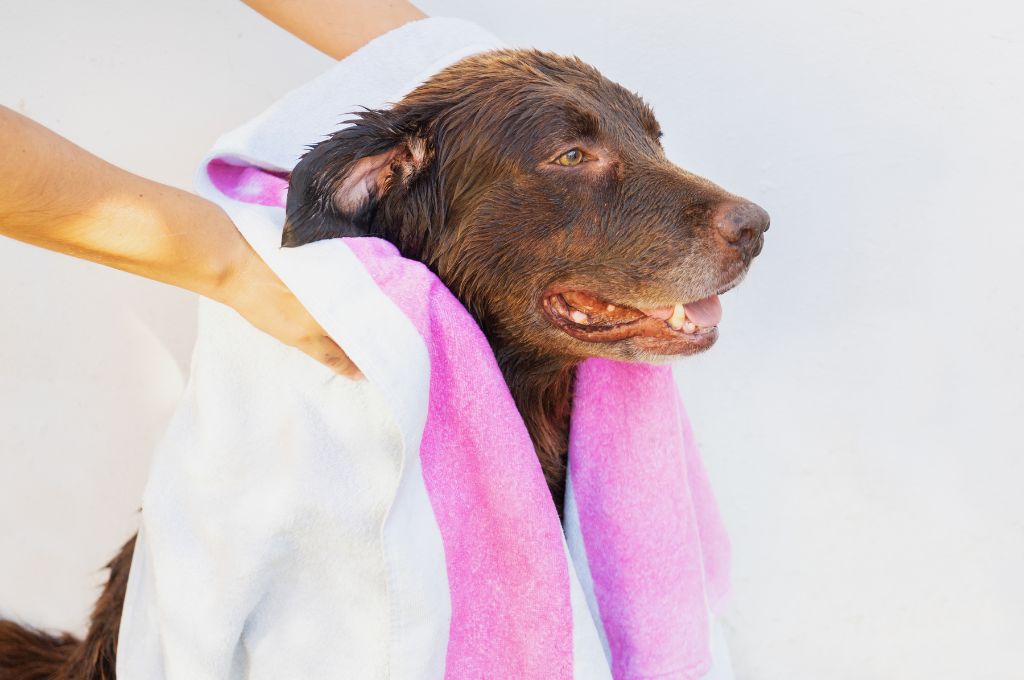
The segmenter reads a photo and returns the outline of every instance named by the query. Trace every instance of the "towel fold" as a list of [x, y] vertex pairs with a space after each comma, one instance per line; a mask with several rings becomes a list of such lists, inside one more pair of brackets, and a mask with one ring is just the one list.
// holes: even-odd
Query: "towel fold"
[[560, 523], [528, 434], [484, 335], [461, 304], [423, 264], [402, 258], [391, 244], [372, 238], [333, 239], [293, 249], [279, 248], [288, 173], [308, 145], [334, 131], [347, 111], [392, 103], [443, 66], [500, 43], [473, 23], [430, 18], [387, 33], [217, 143], [197, 175], [197, 190], [223, 207], [254, 248], [361, 368], [367, 380], [350, 382], [254, 329], [230, 310], [204, 300], [189, 385], [152, 466], [121, 627], [117, 672], [122, 679], [325, 678], [678, 678], [727, 677], [727, 661], [712, 653], [710, 616], [728, 589], [728, 544], [669, 368], [591, 359], [578, 368], [572, 416], [564, 525]]

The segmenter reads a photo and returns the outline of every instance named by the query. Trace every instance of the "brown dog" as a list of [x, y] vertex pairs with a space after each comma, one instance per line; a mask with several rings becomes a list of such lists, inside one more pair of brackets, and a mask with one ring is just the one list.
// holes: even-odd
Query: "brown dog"
[[[541, 52], [504, 50], [471, 56], [437, 74], [391, 109], [363, 112], [348, 126], [309, 150], [291, 175], [283, 246], [294, 246], [338, 236], [376, 236], [394, 243], [405, 257], [426, 263], [473, 314], [488, 338], [532, 438], [557, 507], [562, 503], [574, 367], [589, 356], [654, 362], [707, 349], [717, 339], [718, 295], [738, 283], [761, 248], [769, 216], [760, 208], [670, 163], [661, 146], [658, 122], [645, 102], [582, 62]], [[87, 639], [54, 638], [0, 621], [0, 679], [113, 679], [118, 625], [132, 549], [130, 541], [110, 565], [111, 579], [95, 610]]]

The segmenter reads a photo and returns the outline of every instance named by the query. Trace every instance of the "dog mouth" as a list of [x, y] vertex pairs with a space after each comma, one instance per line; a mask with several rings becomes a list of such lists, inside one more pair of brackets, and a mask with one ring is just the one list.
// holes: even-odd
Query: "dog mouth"
[[591, 292], [579, 290], [567, 290], [545, 296], [542, 302], [545, 312], [558, 328], [575, 339], [590, 343], [612, 343], [634, 338], [642, 349], [658, 354], [687, 354], [703, 350], [712, 345], [717, 338], [717, 328], [722, 316], [722, 307], [717, 293], [698, 300], [655, 307], [634, 307], [613, 302]]

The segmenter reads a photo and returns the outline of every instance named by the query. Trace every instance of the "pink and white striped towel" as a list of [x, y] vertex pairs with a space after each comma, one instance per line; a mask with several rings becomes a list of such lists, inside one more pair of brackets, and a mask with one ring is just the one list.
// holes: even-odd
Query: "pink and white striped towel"
[[458, 301], [423, 264], [401, 258], [392, 245], [374, 238], [335, 239], [288, 250], [279, 248], [287, 173], [307, 146], [335, 129], [344, 112], [397, 100], [424, 78], [463, 56], [499, 45], [493, 37], [467, 22], [430, 18], [386, 34], [218, 142], [197, 177], [198, 191], [222, 205], [251, 244], [363, 370], [366, 381], [350, 382], [253, 329], [229, 309], [204, 301], [190, 381], [172, 424], [154, 459], [121, 627], [117, 673], [122, 679], [325, 678], [617, 678], [729, 678], [728, 662], [712, 638], [711, 617], [728, 588], [728, 544], [669, 368], [592, 359], [580, 365], [573, 408], [565, 523], [559, 522], [530, 440], [484, 336]]

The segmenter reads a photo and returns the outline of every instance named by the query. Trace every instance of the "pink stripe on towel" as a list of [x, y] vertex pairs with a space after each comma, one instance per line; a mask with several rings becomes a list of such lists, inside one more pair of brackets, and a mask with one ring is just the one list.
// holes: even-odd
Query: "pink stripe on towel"
[[[686, 438], [685, 459], [682, 450], [684, 434], [681, 406], [670, 368], [592, 359], [578, 367], [570, 442], [570, 475], [594, 590], [611, 652], [613, 676], [617, 679], [654, 678], [693, 680], [710, 669], [709, 624], [705, 598], [705, 579], [721, 593], [729, 547], [691, 437]], [[714, 571], [704, 576], [704, 560]]]
[[528, 434], [482, 332], [462, 305], [423, 264], [400, 258], [394, 246], [377, 238], [346, 238], [344, 243], [355, 252], [381, 289], [407, 314], [428, 346], [431, 366], [429, 408], [420, 453], [425, 481], [444, 543], [452, 603], [452, 616], [445, 677], [454, 679], [477, 678], [551, 679], [572, 677], [572, 617], [568, 586], [568, 570], [558, 518]]
[[285, 206], [288, 187], [288, 172], [274, 172], [250, 166], [232, 164], [220, 159], [212, 159], [207, 166], [207, 173], [215, 187], [224, 194], [238, 201], [268, 206]]

